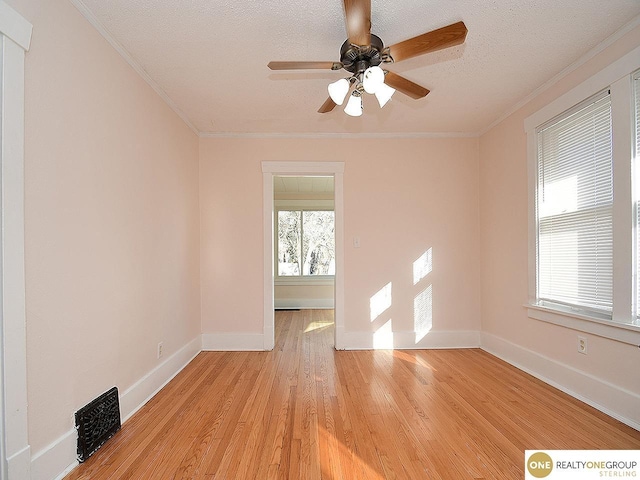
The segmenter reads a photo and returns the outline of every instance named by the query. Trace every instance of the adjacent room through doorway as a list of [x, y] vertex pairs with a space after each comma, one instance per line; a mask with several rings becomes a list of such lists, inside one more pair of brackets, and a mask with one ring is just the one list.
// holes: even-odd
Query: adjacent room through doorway
[[[335, 273], [336, 269], [334, 177], [321, 175], [308, 176], [278, 175], [273, 177], [273, 262], [273, 285], [276, 328], [294, 328], [304, 334], [319, 329], [333, 328], [335, 297]], [[295, 316], [299, 321], [293, 323], [291, 312], [300, 312]]]

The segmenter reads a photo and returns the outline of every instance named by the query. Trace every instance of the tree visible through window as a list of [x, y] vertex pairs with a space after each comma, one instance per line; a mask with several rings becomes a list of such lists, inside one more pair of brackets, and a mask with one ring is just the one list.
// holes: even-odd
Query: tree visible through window
[[278, 241], [278, 276], [294, 276], [335, 275], [335, 270], [334, 211], [298, 210], [279, 210], [278, 215], [277, 231]]

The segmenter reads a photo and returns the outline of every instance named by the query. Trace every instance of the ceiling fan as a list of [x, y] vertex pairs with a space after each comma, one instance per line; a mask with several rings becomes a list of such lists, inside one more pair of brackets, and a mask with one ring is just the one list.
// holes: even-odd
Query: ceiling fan
[[348, 38], [340, 48], [340, 62], [324, 61], [272, 61], [267, 66], [272, 70], [317, 69], [339, 70], [344, 69], [352, 75], [330, 84], [328, 88], [330, 96], [320, 108], [318, 113], [327, 113], [343, 103], [348, 93], [352, 92], [344, 112], [356, 117], [362, 114], [362, 93], [375, 94], [381, 107], [388, 101], [396, 90], [415, 99], [423, 98], [428, 94], [429, 90], [391, 71], [381, 68], [380, 65], [393, 63], [463, 43], [467, 34], [467, 28], [462, 21], [423, 34], [390, 46], [386, 47], [378, 36], [370, 33], [371, 25], [371, 0], [344, 0], [344, 6]]

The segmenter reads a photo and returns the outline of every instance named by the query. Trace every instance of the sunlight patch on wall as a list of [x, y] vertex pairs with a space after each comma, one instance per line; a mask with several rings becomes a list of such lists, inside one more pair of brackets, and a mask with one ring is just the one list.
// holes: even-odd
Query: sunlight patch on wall
[[428, 275], [432, 270], [432, 248], [430, 248], [422, 254], [413, 264], [413, 284], [415, 285]]
[[433, 289], [431, 284], [426, 289], [419, 293], [414, 299], [414, 320], [415, 342], [417, 343], [423, 339], [428, 334], [432, 327], [433, 315], [432, 311], [433, 305]]
[[370, 319], [372, 322], [388, 309], [392, 303], [392, 283], [390, 282], [370, 298]]
[[394, 347], [392, 325], [392, 321], [390, 318], [386, 323], [376, 330], [373, 335], [373, 349], [393, 349]]

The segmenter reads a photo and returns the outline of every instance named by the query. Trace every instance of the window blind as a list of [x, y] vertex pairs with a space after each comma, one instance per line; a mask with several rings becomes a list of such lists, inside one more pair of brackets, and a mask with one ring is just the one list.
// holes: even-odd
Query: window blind
[[539, 301], [566, 305], [579, 309], [611, 314], [613, 291], [613, 178], [611, 104], [609, 91], [604, 91], [543, 125], [537, 129], [538, 184], [536, 193], [537, 219], [537, 292]]
[[635, 288], [636, 292], [635, 307], [636, 318], [640, 318], [640, 70], [634, 74], [633, 79], [634, 100], [635, 136], [634, 162], [633, 166], [634, 172], [634, 209], [635, 223], [634, 227], [635, 235]]

